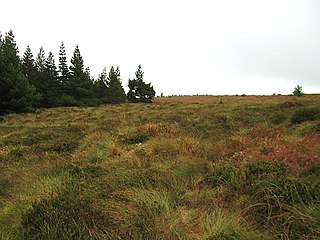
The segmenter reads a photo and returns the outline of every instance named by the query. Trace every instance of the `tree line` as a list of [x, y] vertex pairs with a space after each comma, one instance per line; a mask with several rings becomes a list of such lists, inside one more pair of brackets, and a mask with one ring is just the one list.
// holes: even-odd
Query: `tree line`
[[21, 59], [18, 49], [12, 30], [11, 30], [4, 36], [0, 35], [0, 113], [25, 111], [38, 107], [79, 106], [96, 106], [100, 104], [113, 103], [136, 102], [151, 102], [155, 95], [155, 92], [152, 85], [143, 81], [143, 77], [144, 73], [139, 65], [134, 79], [130, 79], [128, 84], [129, 90], [127, 94], [124, 91], [121, 80], [119, 67], [112, 67], [108, 73], [105, 67], [97, 79], [91, 77], [89, 67], [85, 68], [83, 58], [77, 45], [73, 53], [70, 66], [68, 66], [64, 42], [60, 46], [58, 67], [56, 64], [52, 51], [46, 56], [42, 46], [35, 58], [29, 46], [28, 45]]

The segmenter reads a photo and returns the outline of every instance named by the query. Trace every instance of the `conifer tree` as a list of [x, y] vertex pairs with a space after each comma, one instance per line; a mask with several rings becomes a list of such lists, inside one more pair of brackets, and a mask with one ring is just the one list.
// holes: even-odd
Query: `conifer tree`
[[38, 101], [39, 97], [35, 90], [29, 83], [23, 72], [22, 64], [20, 59], [18, 55], [18, 49], [14, 37], [13, 32], [10, 30], [6, 35], [4, 39], [0, 41], [0, 107], [0, 113], [8, 112], [13, 111], [23, 111], [31, 108]]
[[64, 86], [68, 84], [68, 82], [70, 74], [69, 69], [67, 64], [67, 60], [65, 46], [63, 42], [62, 42], [60, 47], [59, 58], [59, 74], [60, 82], [62, 83], [62, 87], [65, 92]]
[[43, 47], [40, 47], [39, 51], [36, 58], [35, 63], [36, 67], [38, 72], [44, 72], [46, 60], [45, 53]]
[[294, 88], [293, 95], [296, 96], [300, 97], [304, 95], [302, 90], [302, 86], [298, 85]]
[[87, 87], [85, 88], [89, 90], [87, 98], [93, 99], [94, 97], [95, 99], [94, 92], [94, 79], [91, 75], [91, 72], [89, 67], [88, 66], [85, 70], [84, 82], [87, 84], [83, 85]]
[[105, 67], [101, 73], [100, 73], [98, 78], [94, 83], [94, 94], [96, 98], [100, 99], [101, 104], [106, 102], [108, 89], [109, 84], [108, 82], [106, 69]]
[[49, 105], [47, 97], [47, 91], [49, 87], [49, 83], [47, 78], [46, 77], [45, 69], [46, 67], [46, 60], [45, 53], [43, 47], [40, 47], [39, 51], [36, 57], [35, 61], [36, 75], [33, 83], [39, 93], [42, 95], [41, 106], [46, 107], [50, 106]]
[[45, 91], [45, 95], [47, 106], [51, 107], [59, 105], [61, 101], [62, 91], [61, 83], [59, 80], [58, 75], [57, 68], [55, 64], [54, 56], [53, 56], [52, 52], [49, 52], [48, 57], [45, 62], [45, 67], [44, 72], [45, 80], [47, 83], [47, 88]]
[[155, 95], [155, 92], [151, 83], [147, 84], [143, 81], [143, 77], [144, 73], [141, 69], [141, 65], [139, 65], [137, 70], [135, 74], [136, 78], [131, 80], [129, 78], [129, 85], [128, 83], [129, 91], [127, 95], [130, 102], [151, 102]]
[[91, 91], [93, 86], [92, 80], [91, 82], [90, 75], [88, 78], [88, 72], [84, 72], [84, 62], [79, 49], [78, 44], [75, 49], [71, 60], [70, 73], [70, 78], [67, 85], [65, 86], [66, 90], [66, 93], [71, 96], [76, 100], [82, 102], [85, 98], [89, 98], [93, 95]]
[[122, 103], [126, 101], [126, 95], [122, 86], [121, 80], [120, 77], [120, 70], [118, 66], [115, 71], [113, 65], [110, 70], [109, 75], [107, 79], [108, 80], [107, 97], [107, 102], [112, 103]]
[[23, 71], [27, 79], [30, 84], [35, 85], [35, 83], [37, 72], [35, 64], [35, 61], [31, 50], [29, 46], [28, 44], [23, 56], [22, 63]]

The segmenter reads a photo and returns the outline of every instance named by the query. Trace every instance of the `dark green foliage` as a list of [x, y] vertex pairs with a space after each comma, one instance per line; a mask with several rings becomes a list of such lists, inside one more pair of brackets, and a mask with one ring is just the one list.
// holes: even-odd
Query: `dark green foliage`
[[92, 82], [90, 78], [89, 72], [88, 70], [84, 71], [84, 62], [79, 49], [78, 44], [75, 49], [71, 60], [70, 73], [70, 78], [67, 84], [65, 84], [65, 91], [66, 95], [68, 95], [72, 97], [81, 104], [82, 100], [87, 98], [91, 98], [93, 94], [92, 93], [93, 82]]
[[37, 90], [41, 95], [42, 96], [40, 105], [45, 107], [49, 107], [48, 99], [47, 96], [47, 92], [49, 87], [49, 83], [45, 73], [46, 63], [46, 59], [44, 50], [42, 47], [39, 49], [39, 53], [37, 55], [35, 62], [36, 71], [36, 75], [33, 81], [33, 85], [35, 86]]
[[302, 86], [298, 85], [294, 88], [293, 94], [294, 96], [298, 96], [299, 97], [303, 96]]
[[45, 53], [43, 47], [40, 48], [35, 61], [35, 65], [37, 72], [36, 78], [33, 83], [39, 92], [44, 92], [46, 89], [47, 82], [45, 76], [45, 68], [46, 60]]
[[113, 65], [110, 70], [107, 83], [108, 83], [107, 94], [106, 98], [108, 103], [122, 103], [126, 101], [126, 95], [122, 86], [121, 80], [120, 77], [120, 70], [118, 66], [115, 71]]
[[[0, 107], [1, 111], [0, 114], [30, 110], [34, 107], [78, 106], [95, 106], [106, 103], [123, 103], [127, 101], [127, 97], [122, 86], [119, 67], [115, 69], [112, 66], [108, 77], [105, 69], [96, 82], [92, 79], [89, 68], [84, 69], [84, 62], [77, 44], [72, 57], [70, 68], [68, 67], [65, 46], [63, 42], [60, 47], [59, 58], [59, 66], [57, 70], [52, 52], [49, 52], [47, 59], [42, 46], [35, 60], [29, 45], [25, 51], [21, 62], [19, 58], [18, 53], [12, 30], [3, 39], [0, 33]], [[143, 81], [143, 73], [139, 64], [139, 68], [136, 74], [137, 79], [129, 80], [130, 90], [128, 94], [131, 102], [151, 102], [155, 95], [153, 88], [150, 83], [146, 85]]]
[[302, 108], [304, 109], [300, 109], [296, 111], [295, 111], [290, 120], [292, 124], [299, 124], [306, 121], [310, 121], [319, 120], [320, 118], [320, 109], [318, 108]]
[[35, 63], [32, 52], [29, 46], [28, 45], [24, 53], [22, 61], [22, 65], [24, 73], [30, 84], [35, 85], [36, 76], [37, 74], [37, 70], [35, 64]]
[[106, 217], [100, 212], [93, 208], [89, 200], [79, 195], [62, 194], [58, 196], [50, 199], [44, 199], [39, 202], [33, 203], [32, 208], [22, 217], [22, 225], [24, 229], [25, 239], [86, 239], [97, 239], [95, 232], [97, 232], [99, 228], [107, 223]]
[[36, 73], [33, 83], [42, 96], [41, 107], [52, 107], [57, 106], [64, 105], [62, 96], [63, 92], [62, 84], [58, 76], [58, 73], [54, 58], [52, 51], [48, 53], [48, 57], [46, 59], [45, 53], [42, 47], [41, 47], [35, 61]]
[[46, 60], [45, 64], [44, 75], [47, 82], [47, 87], [44, 93], [43, 94], [44, 99], [46, 103], [49, 107], [60, 105], [61, 98], [62, 94], [62, 86], [60, 81], [58, 77], [58, 73], [56, 67], [53, 54], [50, 51]]
[[143, 76], [144, 72], [141, 69], [141, 65], [139, 65], [137, 70], [135, 74], [137, 78], [130, 80], [129, 78], [129, 85], [128, 83], [129, 91], [127, 95], [130, 102], [152, 102], [152, 100], [155, 96], [155, 92], [153, 88], [150, 83], [146, 84], [143, 80]]
[[101, 102], [105, 103], [107, 100], [107, 95], [108, 91], [107, 89], [109, 84], [107, 76], [106, 68], [104, 68], [102, 72], [103, 73], [100, 73], [98, 78], [94, 83], [94, 91], [95, 97], [101, 100]]
[[12, 31], [9, 31], [1, 42], [0, 51], [0, 114], [3, 113], [13, 111], [22, 111], [30, 109], [39, 99], [40, 96], [37, 94], [35, 90], [29, 83], [23, 72], [22, 64], [18, 55], [18, 49], [16, 45]]
[[59, 74], [59, 78], [62, 85], [63, 93], [67, 94], [66, 93], [65, 90], [65, 86], [68, 85], [69, 78], [70, 76], [69, 69], [67, 63], [67, 59], [66, 55], [65, 46], [63, 42], [62, 42], [60, 47], [59, 56], [59, 66], [58, 70]]

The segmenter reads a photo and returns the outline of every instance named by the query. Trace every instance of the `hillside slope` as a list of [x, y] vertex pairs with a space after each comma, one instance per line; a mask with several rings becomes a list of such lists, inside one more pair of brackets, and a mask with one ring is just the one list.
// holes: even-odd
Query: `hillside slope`
[[132, 104], [108, 105], [92, 108], [65, 108], [43, 109], [27, 114], [13, 114], [2, 117], [0, 125], [0, 239], [204, 239], [320, 239], [320, 95], [306, 95], [300, 98], [288, 96], [256, 97], [195, 97], [157, 98], [153, 104]]

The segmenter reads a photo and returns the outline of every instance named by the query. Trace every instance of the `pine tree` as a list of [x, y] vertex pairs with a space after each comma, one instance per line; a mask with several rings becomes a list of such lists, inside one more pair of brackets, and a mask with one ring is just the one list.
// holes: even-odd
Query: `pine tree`
[[64, 86], [68, 84], [68, 82], [70, 74], [69, 69], [67, 63], [67, 59], [66, 55], [65, 46], [63, 42], [62, 42], [60, 47], [59, 58], [59, 74], [60, 82], [62, 83], [62, 87], [65, 92]]
[[54, 58], [52, 52], [49, 52], [48, 57], [45, 62], [45, 64], [44, 75], [48, 86], [45, 92], [46, 101], [49, 107], [56, 106], [60, 105], [62, 94], [62, 88], [61, 83], [59, 80], [57, 69]]
[[122, 86], [121, 80], [120, 77], [120, 70], [118, 66], [115, 71], [113, 65], [110, 70], [109, 75], [107, 79], [108, 80], [107, 97], [107, 102], [112, 103], [122, 103], [126, 101], [126, 95]]
[[78, 44], [75, 49], [71, 60], [70, 73], [70, 78], [67, 85], [65, 86], [66, 90], [66, 93], [70, 96], [71, 96], [77, 101], [83, 102], [86, 99], [84, 98], [88, 98], [92, 97], [92, 91], [93, 83], [91, 80], [90, 76], [88, 76], [88, 72], [84, 72], [84, 62], [79, 49]]
[[94, 96], [99, 99], [101, 103], [105, 103], [107, 98], [107, 94], [108, 90], [109, 82], [108, 83], [106, 68], [104, 68], [102, 72], [103, 73], [100, 73], [98, 78], [94, 83]]
[[298, 85], [294, 88], [293, 95], [296, 96], [300, 97], [304, 95], [302, 90], [302, 86]]
[[46, 60], [45, 53], [43, 47], [40, 47], [39, 52], [37, 55], [35, 62], [36, 67], [38, 72], [44, 72]]
[[151, 102], [155, 95], [155, 92], [151, 83], [147, 84], [143, 81], [143, 77], [144, 73], [141, 69], [141, 65], [139, 65], [137, 70], [135, 74], [136, 78], [131, 80], [129, 78], [129, 85], [128, 83], [129, 91], [127, 95], [130, 102]]
[[1, 113], [13, 111], [23, 111], [31, 108], [39, 100], [39, 96], [34, 89], [29, 83], [23, 72], [22, 64], [20, 59], [18, 55], [18, 49], [14, 37], [13, 32], [10, 30], [2, 41], [0, 41], [0, 105]]
[[29, 45], [28, 45], [25, 51], [23, 56], [22, 63], [23, 71], [27, 79], [30, 84], [35, 85], [35, 83], [37, 72], [33, 55]]
[[[5, 63], [3, 57], [4, 57], [3, 52], [4, 50], [3, 49], [4, 41], [2, 37], [2, 33], [0, 31], [0, 76], [2, 76], [2, 74], [5, 70]], [[3, 80], [1, 79], [0, 79], [1, 81]], [[1, 92], [1, 88], [0, 90]]]
[[46, 71], [46, 60], [45, 53], [43, 47], [40, 47], [39, 51], [36, 57], [35, 61], [36, 75], [33, 83], [39, 93], [42, 95], [41, 106], [45, 107], [49, 107], [49, 104], [47, 96], [47, 91], [49, 87], [49, 82], [46, 76], [45, 69]]

